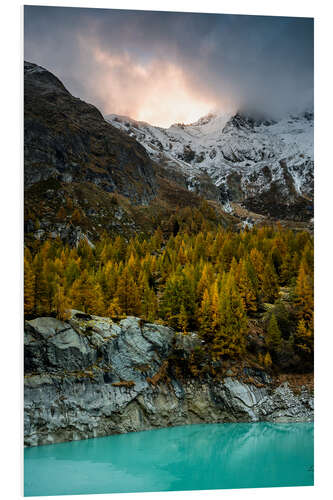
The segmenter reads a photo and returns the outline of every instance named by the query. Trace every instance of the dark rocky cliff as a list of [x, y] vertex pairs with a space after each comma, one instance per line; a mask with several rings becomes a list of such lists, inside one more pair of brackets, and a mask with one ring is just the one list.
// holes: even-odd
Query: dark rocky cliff
[[134, 140], [115, 128], [104, 120], [97, 108], [71, 95], [57, 77], [45, 69], [29, 62], [24, 63], [24, 134], [25, 186], [27, 188], [36, 183], [51, 178], [64, 182], [91, 182], [107, 192], [116, 191], [130, 198], [132, 202], [142, 204], [148, 203], [156, 194], [156, 184], [153, 166], [143, 147]]
[[117, 323], [110, 319], [86, 315], [73, 311], [70, 320], [64, 322], [51, 318], [38, 318], [25, 323], [25, 397], [24, 401], [25, 445], [31, 446], [169, 426], [197, 423], [251, 421], [309, 421], [313, 419], [313, 393], [305, 386], [301, 386], [296, 394], [287, 383], [278, 384], [266, 373], [259, 370], [251, 372], [251, 381], [246, 381], [227, 373], [224, 379], [219, 380], [182, 377], [174, 371], [170, 357], [177, 351], [178, 356], [186, 357], [200, 341], [195, 334], [181, 335], [162, 325], [144, 323], [139, 318], [129, 317]]

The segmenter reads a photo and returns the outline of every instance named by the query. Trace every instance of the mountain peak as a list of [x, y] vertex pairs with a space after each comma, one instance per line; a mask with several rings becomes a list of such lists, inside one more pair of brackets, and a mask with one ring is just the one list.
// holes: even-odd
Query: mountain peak
[[217, 117], [217, 114], [211, 112], [206, 115], [198, 119], [197, 121], [190, 124], [188, 125], [191, 126], [196, 126], [205, 125], [209, 123], [215, 118]]
[[51, 93], [62, 94], [70, 95], [70, 94], [61, 81], [52, 73], [41, 66], [24, 60], [24, 80], [25, 88], [32, 86], [38, 89], [43, 95]]

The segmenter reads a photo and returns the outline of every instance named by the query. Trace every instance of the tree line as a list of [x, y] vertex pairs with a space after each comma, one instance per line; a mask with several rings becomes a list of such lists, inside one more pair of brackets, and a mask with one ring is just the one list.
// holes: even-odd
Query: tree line
[[[291, 351], [308, 360], [313, 357], [313, 238], [307, 231], [297, 232], [279, 227], [263, 227], [236, 232], [220, 228], [213, 230], [202, 230], [194, 234], [185, 230], [166, 238], [159, 229], [150, 237], [136, 236], [128, 240], [122, 236], [111, 237], [105, 236], [92, 247], [85, 241], [81, 241], [77, 248], [71, 248], [59, 239], [47, 240], [32, 252], [26, 247], [24, 258], [24, 276], [25, 282], [24, 309], [26, 317], [53, 315], [66, 320], [67, 309], [71, 308], [100, 316], [119, 317], [130, 315], [138, 316], [149, 322], [162, 322], [184, 333], [197, 331], [214, 361], [224, 357], [236, 359], [246, 355], [251, 324], [260, 317], [264, 328], [266, 353], [261, 361], [269, 366], [277, 360], [283, 351]], [[282, 291], [287, 297], [287, 308], [281, 299]]]

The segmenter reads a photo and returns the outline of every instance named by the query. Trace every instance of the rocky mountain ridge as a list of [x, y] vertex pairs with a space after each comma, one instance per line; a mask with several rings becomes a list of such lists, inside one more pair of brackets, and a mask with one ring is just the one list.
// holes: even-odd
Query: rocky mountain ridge
[[53, 178], [65, 183], [89, 182], [108, 192], [116, 191], [130, 198], [132, 202], [147, 204], [156, 194], [156, 186], [155, 173], [151, 161], [143, 148], [134, 140], [105, 121], [97, 108], [71, 95], [56, 76], [45, 69], [29, 62], [24, 63], [24, 133], [25, 189], [43, 180]]
[[237, 212], [237, 204], [250, 211], [266, 216], [297, 220], [309, 220], [313, 215], [313, 113], [305, 112], [298, 115], [290, 115], [278, 121], [250, 117], [240, 113], [233, 114], [209, 114], [191, 125], [176, 124], [166, 129], [152, 126], [146, 123], [115, 115], [106, 115], [106, 120], [142, 144], [151, 158], [157, 161], [164, 161], [169, 169], [182, 171], [186, 176], [188, 190], [200, 193], [207, 197], [207, 190], [202, 188], [201, 176], [206, 175], [217, 190], [211, 189], [208, 198], [218, 200], [228, 212]]
[[106, 231], [111, 234], [152, 233], [158, 225], [168, 225], [168, 221], [179, 209], [200, 207], [203, 199], [207, 200], [215, 213], [216, 224], [229, 225], [236, 228], [255, 223], [269, 224], [279, 220], [291, 227], [312, 227], [313, 203], [313, 114], [307, 113], [276, 122], [235, 114], [208, 115], [192, 125], [176, 124], [168, 129], [163, 129], [115, 115], [107, 117], [107, 122], [96, 108], [71, 95], [56, 76], [36, 64], [25, 62], [24, 104], [25, 118], [24, 154], [25, 198], [25, 237], [31, 247], [40, 240], [59, 237], [74, 246], [84, 239], [92, 244]]
[[214, 380], [208, 377], [204, 381], [194, 377], [184, 377], [177, 373], [169, 359], [173, 355], [187, 358], [200, 341], [195, 334], [180, 334], [163, 325], [147, 323], [135, 317], [128, 317], [118, 322], [72, 310], [71, 318], [64, 322], [53, 318], [38, 318], [25, 322], [24, 358], [25, 362], [24, 397], [25, 446], [32, 446], [169, 426], [199, 423], [274, 421], [279, 422], [311, 421], [313, 417], [313, 393], [307, 386], [300, 386], [298, 391], [292, 390], [288, 382], [276, 383], [270, 375], [262, 370], [244, 367], [244, 377], [238, 377], [229, 369], [222, 380]]
[[[33, 63], [24, 62], [24, 165], [25, 199], [25, 237], [31, 246], [41, 240], [58, 237], [74, 246], [84, 239], [92, 244], [106, 231], [112, 234], [152, 233], [160, 220], [165, 221], [180, 207], [198, 207], [202, 200], [187, 188], [184, 172], [170, 170], [161, 162], [157, 164], [149, 156], [145, 148], [127, 134], [106, 122], [97, 108], [71, 95], [57, 77], [45, 69]], [[202, 177], [202, 185], [208, 197], [214, 198], [215, 187], [205, 173]], [[219, 216], [223, 217], [223, 211], [219, 208]]]

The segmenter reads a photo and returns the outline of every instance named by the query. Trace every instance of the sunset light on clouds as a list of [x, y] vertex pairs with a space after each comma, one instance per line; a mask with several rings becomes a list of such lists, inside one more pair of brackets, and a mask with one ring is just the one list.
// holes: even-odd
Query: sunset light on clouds
[[176, 122], [191, 123], [215, 109], [217, 104], [192, 88], [182, 69], [174, 64], [166, 61], [154, 60], [144, 65], [135, 62], [128, 53], [121, 55], [113, 55], [96, 48], [93, 52], [94, 59], [99, 69], [97, 72], [98, 76], [95, 82], [96, 87], [103, 90], [104, 108], [106, 114], [112, 113], [126, 116], [158, 126], [167, 127]]
[[178, 122], [191, 123], [212, 111], [252, 110], [273, 116], [313, 105], [313, 23], [311, 19], [299, 18], [137, 11], [25, 6], [25, 59], [46, 67], [60, 78], [72, 94], [97, 106], [103, 114], [118, 114], [165, 127]]

